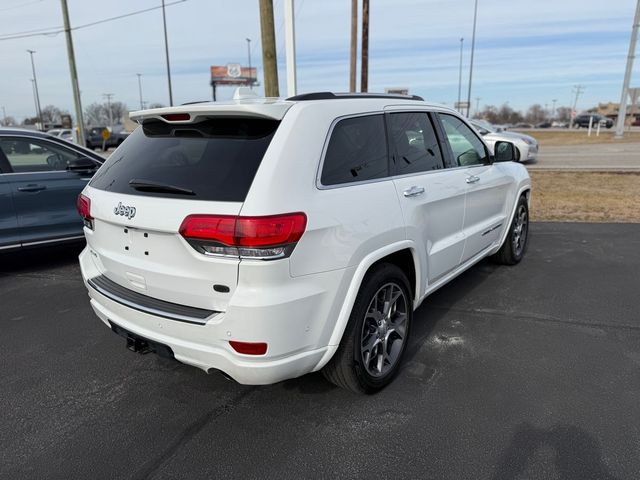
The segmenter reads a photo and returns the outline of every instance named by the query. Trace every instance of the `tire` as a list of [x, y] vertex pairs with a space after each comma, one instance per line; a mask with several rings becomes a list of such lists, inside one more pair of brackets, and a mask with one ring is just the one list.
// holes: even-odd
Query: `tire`
[[[337, 351], [322, 371], [325, 378], [335, 385], [360, 394], [372, 394], [383, 388], [391, 382], [399, 369], [408, 341], [413, 313], [413, 304], [408, 279], [402, 270], [396, 265], [384, 263], [374, 267], [365, 277], [358, 293], [346, 328]], [[386, 308], [384, 298], [395, 298]]]
[[513, 219], [510, 226], [509, 231], [501, 248], [493, 257], [496, 262], [505, 265], [514, 265], [520, 262], [524, 256], [528, 244], [529, 220], [528, 203], [526, 198], [523, 194], [518, 201]]

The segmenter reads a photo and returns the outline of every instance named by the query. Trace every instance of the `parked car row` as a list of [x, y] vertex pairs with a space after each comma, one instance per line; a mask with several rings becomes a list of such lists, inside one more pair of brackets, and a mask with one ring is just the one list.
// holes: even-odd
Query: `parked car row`
[[[98, 149], [102, 149], [106, 150], [110, 148], [117, 148], [129, 136], [129, 132], [123, 131], [125, 130], [113, 131], [105, 126], [98, 126], [88, 129], [85, 135], [85, 141], [86, 147], [93, 150]], [[109, 130], [109, 136], [107, 140], [104, 140], [102, 135], [105, 130]]]
[[32, 131], [13, 129], [0, 129], [0, 251], [36, 245], [82, 239], [82, 220], [78, 217], [75, 205], [78, 194], [85, 186], [104, 159], [89, 150], [52, 135]]

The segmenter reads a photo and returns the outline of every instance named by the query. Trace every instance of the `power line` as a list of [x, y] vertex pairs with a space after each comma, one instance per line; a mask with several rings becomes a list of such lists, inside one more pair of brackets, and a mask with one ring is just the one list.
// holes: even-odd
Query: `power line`
[[0, 9], [0, 12], [25, 7], [33, 4], [40, 3], [45, 0], [34, 0], [29, 2], [12, 6]]
[[[37, 29], [33, 30], [18, 32], [11, 34], [0, 34], [0, 41], [7, 40], [11, 40], [39, 36], [53, 36], [65, 31], [63, 27], [51, 27], [49, 28]], [[70, 30], [77, 30], [117, 20], [163, 8], [163, 6], [157, 6], [103, 19], [74, 27]], [[177, 0], [166, 4], [165, 7], [187, 2], [189, 0]]]

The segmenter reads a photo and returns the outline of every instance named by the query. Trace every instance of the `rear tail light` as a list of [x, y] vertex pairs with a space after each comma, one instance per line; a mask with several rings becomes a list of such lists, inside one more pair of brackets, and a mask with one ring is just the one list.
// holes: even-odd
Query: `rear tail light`
[[230, 346], [237, 352], [242, 354], [251, 355], [264, 355], [267, 350], [267, 343], [237, 342], [239, 341], [229, 341]]
[[191, 215], [186, 217], [182, 223], [179, 232], [194, 248], [202, 253], [210, 255], [239, 256], [249, 258], [272, 259], [281, 258], [289, 256], [305, 231], [307, 218], [305, 214], [301, 212], [287, 214], [257, 217], [218, 215]]
[[79, 215], [83, 218], [84, 225], [93, 230], [93, 218], [90, 213], [91, 207], [91, 200], [86, 196], [80, 193], [77, 198], [77, 202], [76, 204]]

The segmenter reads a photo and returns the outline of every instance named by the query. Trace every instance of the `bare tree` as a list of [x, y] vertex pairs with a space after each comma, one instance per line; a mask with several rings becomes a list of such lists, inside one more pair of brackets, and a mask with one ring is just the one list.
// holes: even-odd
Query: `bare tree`
[[41, 112], [42, 114], [42, 120], [44, 123], [55, 124], [59, 124], [61, 121], [61, 115], [66, 114], [68, 115], [68, 111], [59, 109], [59, 108], [53, 105], [48, 105], [43, 107]]
[[6, 116], [5, 118], [0, 118], [0, 125], [6, 127], [11, 126], [15, 126], [18, 124], [17, 123], [14, 117], [10, 116]]
[[[109, 121], [110, 117], [109, 112], [109, 105], [106, 103], [98, 103], [96, 102], [89, 105], [85, 108], [85, 121], [88, 126], [104, 126], [109, 125]], [[127, 106], [122, 102], [113, 102], [110, 104], [111, 110], [111, 117], [115, 125], [121, 124], [123, 117], [127, 114], [128, 110]]]
[[95, 102], [85, 107], [84, 118], [85, 122], [87, 126], [103, 126], [108, 124], [108, 115], [102, 104]]
[[[123, 124], [123, 117], [128, 114], [128, 109], [126, 105], [122, 102], [117, 101], [110, 104], [111, 110], [111, 117], [116, 125]], [[104, 106], [107, 114], [107, 117], [109, 117], [108, 113], [108, 105], [103, 105]]]
[[555, 117], [558, 121], [567, 122], [570, 120], [571, 116], [571, 111], [572, 111], [570, 107], [557, 107], [555, 113]]
[[486, 105], [482, 112], [475, 116], [477, 118], [481, 118], [493, 124], [515, 124], [522, 121], [522, 114], [515, 110], [505, 103], [498, 108], [492, 105]]
[[525, 116], [527, 122], [534, 124], [539, 123], [545, 120], [546, 114], [543, 108], [540, 104], [534, 104], [529, 107]]

